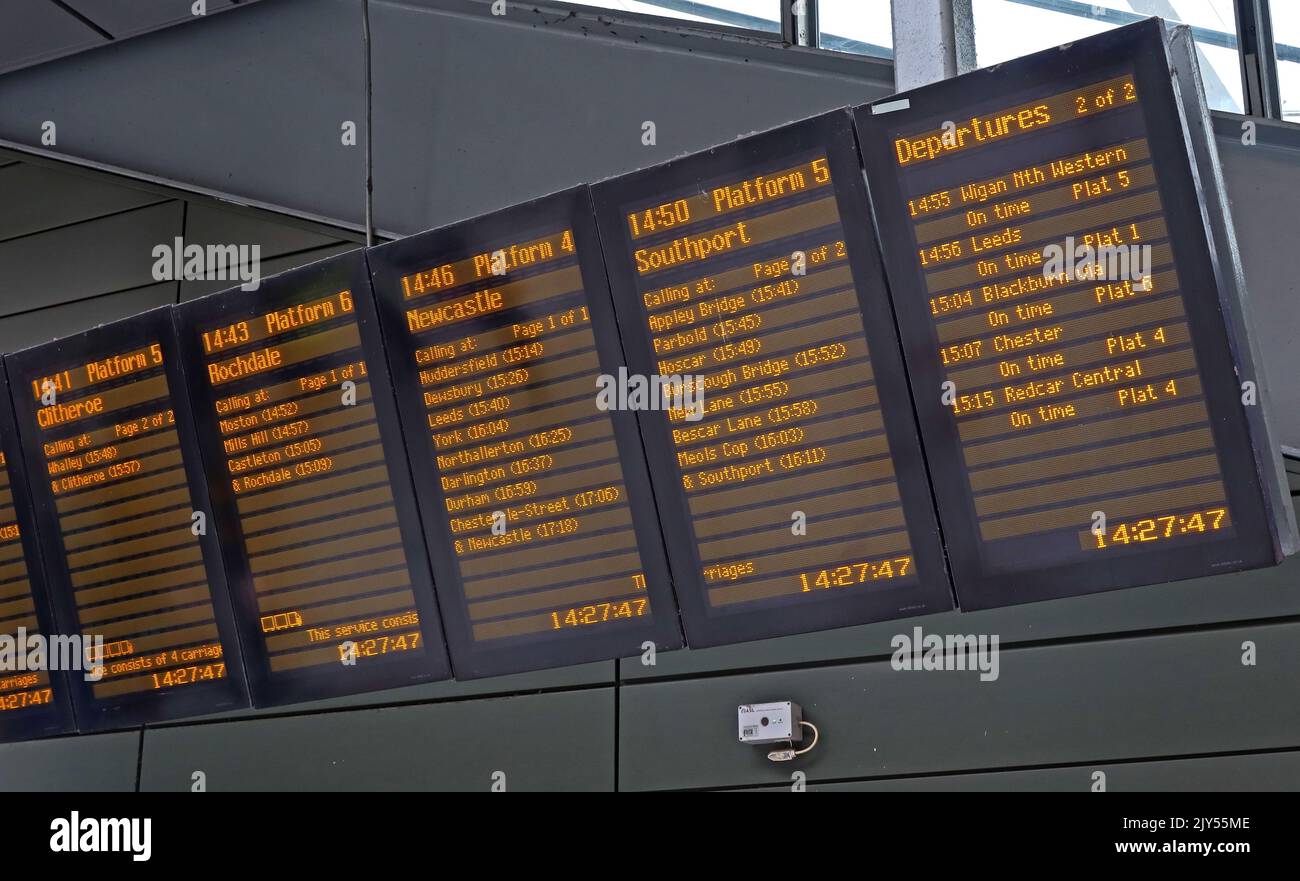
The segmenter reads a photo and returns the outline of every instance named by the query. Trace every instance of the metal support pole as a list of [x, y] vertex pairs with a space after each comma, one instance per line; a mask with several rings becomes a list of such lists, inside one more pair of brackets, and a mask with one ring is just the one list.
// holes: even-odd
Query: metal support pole
[[897, 91], [907, 90], [964, 73], [976, 68], [973, 18], [970, 0], [896, 0], [892, 5], [895, 78]]
[[1282, 118], [1278, 81], [1278, 69], [1271, 23], [1269, 0], [1237, 0], [1237, 25], [1241, 64], [1245, 94], [1245, 114], [1276, 119]]

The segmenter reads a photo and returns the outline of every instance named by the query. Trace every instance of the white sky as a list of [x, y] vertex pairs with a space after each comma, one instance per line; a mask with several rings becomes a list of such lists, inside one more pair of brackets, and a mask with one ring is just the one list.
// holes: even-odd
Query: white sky
[[[1113, 25], [1067, 14], [1039, 9], [1009, 0], [973, 0], [976, 29], [977, 61], [983, 67], [1109, 29]], [[819, 0], [821, 32], [883, 46], [892, 46], [889, 0]], [[1089, 0], [1093, 6], [1147, 15], [1157, 14], [1200, 27], [1235, 35], [1235, 17], [1232, 0]], [[1241, 111], [1242, 91], [1238, 54], [1234, 49], [1203, 45], [1201, 61], [1208, 80], [1212, 75], [1222, 87], [1206, 83], [1215, 109]], [[1275, 39], [1279, 43], [1300, 46], [1300, 0], [1271, 0]], [[579, 4], [698, 21], [714, 21], [710, 17], [672, 11], [641, 0], [570, 0]], [[777, 28], [779, 0], [700, 0], [707, 5], [760, 18]], [[1300, 63], [1284, 62], [1279, 64], [1284, 115], [1300, 122]]]

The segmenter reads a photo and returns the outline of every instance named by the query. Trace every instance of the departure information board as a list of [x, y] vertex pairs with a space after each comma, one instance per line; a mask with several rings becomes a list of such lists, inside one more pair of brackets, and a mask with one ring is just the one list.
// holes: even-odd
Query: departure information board
[[907, 361], [960, 604], [980, 608], [1266, 565], [1280, 559], [1277, 534], [1259, 473], [1246, 418], [1253, 369], [1241, 370], [1223, 317], [1214, 266], [1160, 24], [1155, 20], [898, 96], [857, 112], [862, 147]]
[[260, 706], [398, 686], [450, 676], [425, 548], [380, 341], [363, 251], [359, 250], [265, 280], [257, 291], [235, 289], [183, 304], [175, 312], [195, 410], [200, 446], [205, 460], [254, 704]]
[[951, 597], [937, 525], [869, 213], [848, 111], [839, 111], [593, 186], [597, 215], [630, 369], [636, 374], [682, 377], [692, 399], [675, 408], [643, 411], [641, 417], [689, 644], [708, 645], [948, 610]]
[[[55, 634], [33, 522], [20, 445], [16, 434], [7, 381], [0, 371], [0, 636], [13, 641], [11, 652], [0, 653], [0, 741], [18, 740], [68, 732], [74, 727], [64, 674], [57, 663], [50, 662], [49, 638]], [[31, 638], [37, 635], [43, 640], [47, 650], [39, 656], [40, 644]]]
[[184, 374], [175, 353], [170, 307], [165, 307], [5, 357], [57, 625], [63, 634], [80, 636], [87, 670], [69, 676], [74, 707], [82, 731], [247, 707], [245, 681], [186, 396]]
[[647, 641], [660, 650], [681, 647], [682, 640], [634, 414], [600, 397], [602, 377], [615, 383], [625, 372], [587, 190], [580, 188], [373, 249], [369, 258], [453, 663], [458, 679], [641, 654]]

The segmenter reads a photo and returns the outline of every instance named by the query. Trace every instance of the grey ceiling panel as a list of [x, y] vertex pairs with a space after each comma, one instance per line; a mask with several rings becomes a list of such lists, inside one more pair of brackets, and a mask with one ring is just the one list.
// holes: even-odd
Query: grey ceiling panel
[[48, 0], [6, 0], [0, 7], [0, 73], [106, 43], [105, 38], [75, 17]]
[[9, 239], [164, 201], [166, 197], [110, 182], [102, 175], [90, 176], [82, 175], [42, 165], [21, 163], [0, 168], [0, 204], [17, 205], [19, 210], [7, 210], [0, 214], [0, 241]]
[[145, 733], [141, 782], [142, 791], [189, 791], [194, 770], [205, 773], [207, 791], [490, 791], [496, 773], [503, 774], [507, 791], [554, 790], [610, 791], [614, 784], [614, 694], [612, 688], [384, 709], [374, 709], [149, 729]]
[[129, 792], [135, 790], [141, 734], [138, 730], [110, 734], [75, 736], [0, 745], [0, 790], [7, 792]]
[[286, 712], [309, 713], [324, 710], [386, 706], [404, 703], [447, 701], [488, 696], [510, 696], [535, 692], [567, 689], [600, 684], [613, 684], [615, 677], [613, 661], [607, 661], [576, 666], [461, 682], [451, 680], [339, 697], [288, 706], [238, 710], [227, 713], [203, 717], [204, 720], [251, 718], [270, 715], [282, 715]]
[[[789, 783], [791, 771], [805, 770], [809, 782], [1175, 757], [1300, 748], [1300, 701], [1296, 701], [1295, 671], [1300, 668], [1300, 623], [1288, 623], [1000, 650], [999, 678], [983, 683], [975, 672], [895, 671], [888, 660], [777, 672], [628, 685], [620, 689], [620, 787], [629, 789], [730, 787], [764, 783]], [[821, 744], [794, 764], [768, 762], [765, 750], [737, 743], [736, 708], [739, 704], [793, 699], [802, 705], [805, 718], [820, 727]], [[1243, 642], [1256, 643], [1257, 666], [1242, 665]], [[960, 633], [979, 634], [978, 625], [968, 621]]]
[[[62, 0], [70, 7], [116, 38], [125, 37], [166, 26], [191, 21], [196, 17], [192, 14], [193, 0]], [[206, 6], [208, 15], [236, 5], [230, 0], [207, 0]]]
[[119, 291], [153, 284], [154, 247], [171, 243], [180, 235], [183, 202], [173, 201], [0, 243], [0, 316], [78, 300], [108, 292]]
[[12, 352], [89, 329], [95, 326], [134, 315], [155, 307], [176, 302], [177, 286], [173, 281], [12, 315], [0, 317], [0, 352]]
[[[264, 278], [355, 249], [358, 245], [351, 243], [342, 243], [278, 258], [268, 259], [263, 258], [260, 265], [260, 277]], [[222, 291], [238, 285], [239, 281], [182, 281], [180, 301], [186, 301]], [[241, 266], [241, 272], [246, 271]]]
[[205, 200], [190, 202], [186, 218], [185, 237], [187, 242], [206, 244], [210, 243], [259, 245], [263, 259], [329, 246], [339, 242], [339, 237], [291, 225], [289, 220], [258, 211], [227, 210]]

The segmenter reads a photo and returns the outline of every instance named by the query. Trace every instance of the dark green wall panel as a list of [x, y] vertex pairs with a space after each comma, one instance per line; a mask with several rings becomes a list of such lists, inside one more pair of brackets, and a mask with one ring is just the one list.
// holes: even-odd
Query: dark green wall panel
[[[971, 672], [898, 672], [886, 661], [624, 686], [620, 695], [620, 782], [627, 789], [721, 787], [789, 780], [791, 770], [804, 769], [813, 781], [1289, 748], [1300, 746], [1300, 701], [1296, 700], [1296, 671], [1300, 669], [1300, 622], [1002, 650], [999, 680], [983, 683]], [[802, 704], [806, 718], [821, 728], [823, 742], [793, 765], [767, 762], [763, 749], [737, 743], [736, 705], [786, 699]], [[1256, 641], [1259, 662], [1253, 668], [1241, 664], [1242, 643]], [[969, 625], [959, 633], [979, 633]]]
[[475, 697], [506, 696], [546, 691], [554, 691], [594, 685], [612, 685], [615, 680], [615, 662], [598, 662], [584, 665], [462, 682], [445, 681], [345, 696], [293, 705], [261, 709], [239, 710], [207, 717], [211, 719], [231, 719], [254, 718], [294, 712], [370, 707], [419, 702], [458, 700]]
[[135, 790], [141, 736], [139, 731], [65, 737], [0, 745], [0, 791], [123, 792]]
[[30, 163], [18, 163], [0, 169], [0, 197], [7, 206], [20, 205], [22, 210], [6, 210], [0, 214], [0, 240], [5, 240], [160, 202], [166, 199], [155, 193], [119, 185], [98, 175], [73, 174], [66, 170]]
[[[267, 278], [273, 275], [355, 249], [358, 245], [349, 242], [331, 245], [283, 257], [267, 259], [264, 253], [260, 266], [260, 278]], [[185, 301], [220, 292], [241, 284], [238, 280], [233, 281], [197, 280], [198, 281], [182, 281], [180, 299]]]
[[300, 226], [290, 219], [250, 209], [227, 208], [208, 201], [196, 200], [190, 204], [186, 219], [186, 242], [208, 243], [258, 244], [264, 259], [325, 247], [336, 243], [339, 236]]
[[145, 732], [141, 784], [142, 790], [190, 790], [194, 771], [204, 772], [208, 791], [257, 790], [355, 791], [360, 790], [429, 790], [490, 791], [494, 772], [504, 772], [508, 791], [547, 790], [611, 790], [614, 785], [614, 689], [601, 688], [542, 695], [318, 714], [152, 729]]
[[67, 303], [0, 318], [0, 352], [12, 352], [60, 337], [77, 333], [100, 324], [131, 316], [158, 306], [175, 302], [178, 285], [173, 282], [164, 282], [122, 292], [102, 295], [71, 303]]

